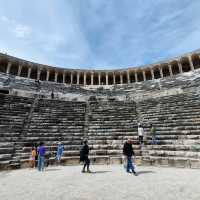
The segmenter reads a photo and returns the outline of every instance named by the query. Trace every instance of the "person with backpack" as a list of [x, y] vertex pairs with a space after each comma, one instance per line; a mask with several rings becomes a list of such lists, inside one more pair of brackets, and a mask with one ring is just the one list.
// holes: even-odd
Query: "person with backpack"
[[[84, 163], [82, 171], [82, 173], [89, 172], [87, 173], [91, 173], [90, 168], [89, 170], [90, 164], [90, 160], [88, 156], [89, 156], [89, 151], [90, 149], [87, 143], [87, 139], [86, 141], [85, 139], [84, 144], [80, 152], [80, 161], [82, 161]], [[85, 169], [87, 166], [87, 171], [85, 171]]]
[[60, 164], [62, 155], [63, 155], [64, 147], [60, 141], [57, 146], [56, 157], [57, 163]]
[[126, 169], [127, 173], [132, 173], [136, 176], [137, 176], [137, 172], [136, 174], [134, 166], [132, 162], [132, 156], [134, 156], [134, 152], [133, 150], [132, 143], [131, 139], [129, 139], [124, 143], [123, 150], [123, 154], [126, 156], [127, 160], [127, 165]]

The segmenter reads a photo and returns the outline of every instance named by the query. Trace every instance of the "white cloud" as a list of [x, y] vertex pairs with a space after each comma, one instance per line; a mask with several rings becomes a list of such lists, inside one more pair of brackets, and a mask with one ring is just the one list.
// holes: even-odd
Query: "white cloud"
[[15, 34], [17, 38], [24, 38], [28, 36], [30, 36], [28, 35], [32, 32], [31, 31], [30, 27], [24, 25], [18, 24], [15, 26], [14, 33]]

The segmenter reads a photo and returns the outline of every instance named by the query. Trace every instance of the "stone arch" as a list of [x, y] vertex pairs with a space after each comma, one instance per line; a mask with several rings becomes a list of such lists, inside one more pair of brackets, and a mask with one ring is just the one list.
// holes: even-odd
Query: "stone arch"
[[28, 77], [28, 67], [23, 65], [22, 67], [20, 76], [22, 77], [26, 77], [24, 78]]
[[99, 85], [98, 74], [99, 73], [94, 73], [93, 80], [93, 85]]
[[8, 62], [6, 59], [0, 59], [0, 72], [6, 73]]
[[58, 72], [57, 79], [58, 84], [59, 83], [63, 83], [63, 73], [62, 72]]
[[147, 69], [145, 70], [146, 80], [152, 80], [151, 70], [150, 69]]
[[65, 75], [65, 82], [66, 84], [70, 84], [71, 82], [71, 76], [70, 72], [66, 72]]
[[122, 72], [122, 80], [123, 84], [127, 84], [128, 82], [127, 75], [127, 71], [123, 71], [125, 72]]
[[186, 57], [184, 57], [180, 59], [181, 65], [182, 63], [182, 68], [183, 72], [187, 72], [191, 70], [189, 62], [189, 59]]
[[86, 85], [91, 85], [91, 73], [90, 72], [86, 72]]
[[100, 80], [101, 85], [106, 85], [106, 74], [107, 73], [103, 72], [101, 74], [101, 82]]
[[163, 74], [163, 77], [169, 77], [170, 76], [170, 72], [168, 64], [166, 63], [167, 64], [162, 64], [161, 66]]
[[73, 78], [72, 84], [77, 84], [77, 72], [75, 71], [72, 72]]
[[46, 69], [41, 69], [40, 78], [41, 81], [46, 81], [47, 76], [47, 72]]
[[31, 70], [30, 78], [33, 79], [37, 79], [37, 68], [36, 67], [32, 67]]
[[137, 71], [137, 74], [138, 82], [140, 82], [144, 81], [143, 74], [143, 72], [141, 71]]
[[113, 80], [113, 74], [114, 73], [110, 72], [108, 74], [108, 85], [112, 85], [114, 81]]
[[115, 82], [116, 84], [120, 84], [120, 73], [119, 72], [115, 72]]
[[82, 85], [84, 84], [84, 73], [82, 72], [80, 72], [79, 77], [79, 84]]
[[196, 69], [200, 68], [200, 55], [194, 54], [191, 56], [194, 67], [194, 69]]
[[161, 78], [159, 67], [160, 66], [156, 66], [154, 69], [154, 78], [157, 79]]
[[54, 71], [49, 71], [49, 80], [48, 81], [54, 82], [55, 80], [55, 71], [53, 70]]
[[10, 72], [9, 73], [13, 75], [17, 75], [18, 73], [18, 63], [12, 63], [11, 65]]
[[131, 71], [130, 69], [129, 74], [130, 78], [130, 82], [133, 83], [135, 82], [135, 75], [134, 71]]
[[169, 64], [171, 64], [172, 72], [173, 75], [175, 75], [179, 74], [179, 69], [178, 62], [177, 61], [173, 61]]

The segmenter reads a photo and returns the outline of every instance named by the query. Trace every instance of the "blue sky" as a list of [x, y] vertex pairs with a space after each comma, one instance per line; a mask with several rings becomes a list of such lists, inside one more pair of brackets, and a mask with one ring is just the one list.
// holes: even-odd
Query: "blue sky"
[[152, 63], [183, 54], [200, 48], [200, 0], [99, 0], [36, 0], [32, 1], [26, 0], [0, 0], [0, 51], [18, 57], [39, 63], [62, 67], [71, 68], [106, 69], [140, 66]]

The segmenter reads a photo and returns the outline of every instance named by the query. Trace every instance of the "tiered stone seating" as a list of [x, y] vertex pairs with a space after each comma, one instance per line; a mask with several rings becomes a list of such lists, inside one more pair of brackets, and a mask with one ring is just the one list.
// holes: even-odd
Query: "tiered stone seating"
[[137, 104], [137, 110], [140, 114], [140, 118], [141, 118], [145, 126], [145, 130], [148, 136], [149, 134], [149, 124], [151, 123], [157, 128], [157, 133], [158, 145], [150, 145], [150, 140], [148, 140], [143, 156], [143, 161], [146, 163], [153, 164], [166, 165], [188, 167], [200, 167], [200, 125], [200, 98], [198, 94], [179, 94], [181, 95], [176, 95], [142, 101]]
[[17, 144], [20, 139], [22, 130], [25, 122], [29, 114], [30, 109], [33, 101], [33, 99], [8, 95], [0, 94], [0, 168], [4, 168], [6, 166], [18, 167], [19, 165], [19, 160], [16, 156], [16, 151], [18, 147], [18, 144]]
[[[47, 149], [47, 154], [51, 153], [50, 158], [53, 161], [55, 158], [55, 153], [57, 144], [60, 140], [64, 145], [64, 149], [63, 162], [67, 162], [76, 158], [76, 161], [78, 161], [80, 148], [83, 138], [84, 131], [85, 111], [85, 102], [69, 102], [65, 101], [53, 100], [40, 99], [34, 109], [32, 115], [30, 122], [28, 126], [24, 131], [26, 134], [21, 139], [24, 146], [29, 146], [29, 144], [37, 144], [41, 141], [44, 142]], [[30, 155], [30, 148], [25, 148], [23, 154], [22, 163], [26, 163]]]
[[99, 158], [99, 162], [110, 163], [121, 162], [122, 148], [124, 143], [127, 138], [132, 138], [134, 141], [136, 153], [137, 155], [141, 155], [140, 154], [139, 148], [137, 140], [137, 127], [136, 108], [134, 102], [128, 102], [112, 100], [104, 101], [98, 100], [100, 101], [90, 101], [89, 104], [88, 131], [89, 144], [92, 145], [91, 157], [94, 157], [95, 161]]

